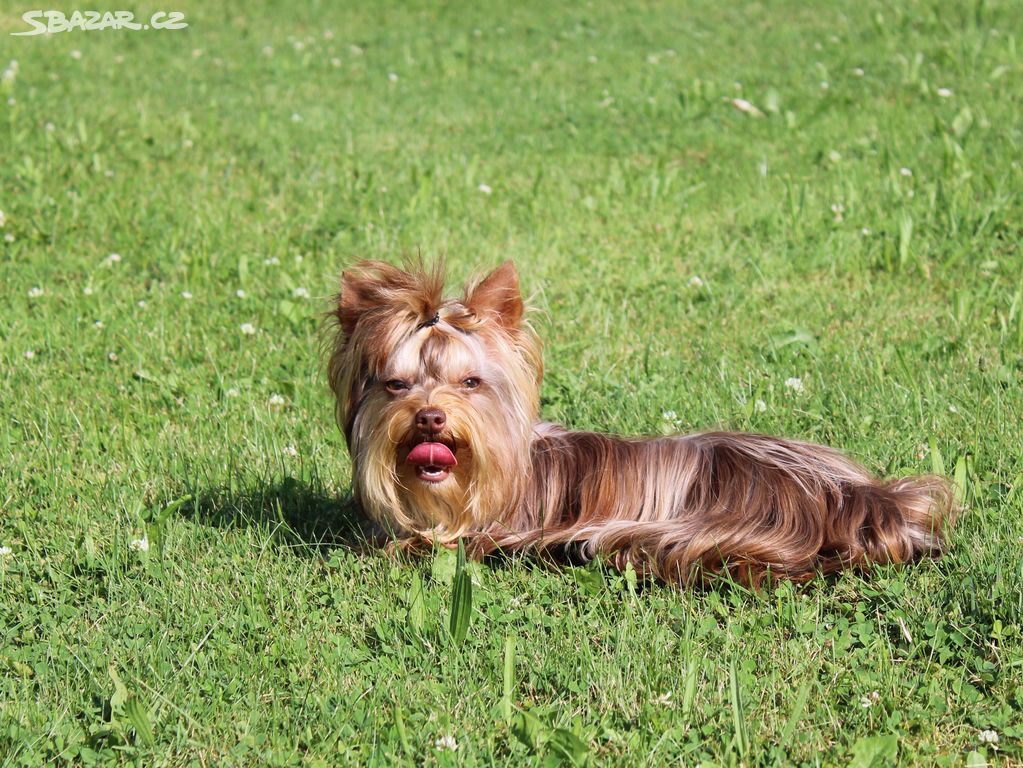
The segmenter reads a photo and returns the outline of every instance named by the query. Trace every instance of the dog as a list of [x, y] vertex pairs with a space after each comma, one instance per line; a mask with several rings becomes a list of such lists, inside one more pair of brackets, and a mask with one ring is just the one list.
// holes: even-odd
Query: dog
[[831, 447], [761, 435], [719, 431], [665, 437], [627, 438], [568, 429], [539, 419], [543, 367], [541, 342], [528, 320], [515, 267], [510, 261], [468, 284], [461, 299], [444, 298], [443, 270], [412, 263], [403, 268], [369, 260], [343, 272], [329, 342], [328, 376], [336, 401], [336, 415], [352, 460], [354, 502], [397, 547], [413, 549], [462, 543], [473, 556], [524, 551], [608, 559], [613, 566], [679, 585], [724, 576], [754, 587], [771, 577], [803, 581], [840, 570], [872, 564], [905, 563], [941, 554], [957, 508], [948, 482], [928, 476], [881, 481]]

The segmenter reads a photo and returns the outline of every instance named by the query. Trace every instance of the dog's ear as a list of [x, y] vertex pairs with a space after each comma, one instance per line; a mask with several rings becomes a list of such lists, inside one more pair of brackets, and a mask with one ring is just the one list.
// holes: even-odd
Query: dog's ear
[[394, 282], [395, 276], [389, 273], [399, 271], [390, 265], [377, 262], [363, 262], [342, 273], [336, 313], [342, 329], [346, 335], [351, 335], [356, 325], [365, 311], [380, 305], [382, 289], [389, 282]]
[[377, 316], [392, 312], [411, 313], [414, 317], [426, 316], [435, 311], [440, 304], [443, 279], [439, 268], [429, 272], [421, 265], [413, 265], [408, 272], [380, 261], [365, 261], [342, 273], [340, 293], [337, 298], [336, 316], [344, 333], [350, 336], [365, 313], [371, 311]]
[[524, 307], [520, 292], [518, 274], [512, 261], [506, 261], [485, 277], [467, 287], [463, 304], [479, 318], [491, 317], [506, 328], [518, 328], [524, 312]]

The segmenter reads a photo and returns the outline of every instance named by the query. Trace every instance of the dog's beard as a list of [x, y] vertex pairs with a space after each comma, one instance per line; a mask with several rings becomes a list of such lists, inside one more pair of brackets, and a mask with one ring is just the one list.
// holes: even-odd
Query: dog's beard
[[[414, 428], [415, 415], [426, 403], [417, 397], [394, 403], [378, 396], [367, 401], [356, 415], [352, 432], [355, 484], [361, 505], [388, 533], [397, 536], [415, 535], [446, 543], [497, 520], [522, 498], [523, 486], [529, 473], [529, 444], [531, 423], [515, 416], [520, 409], [508, 407], [508, 399], [474, 394], [472, 404], [455, 394], [431, 397], [429, 405], [443, 410], [447, 419], [444, 430], [427, 438]], [[408, 460], [411, 451], [426, 440], [441, 443], [451, 451], [457, 463], [441, 473]]]

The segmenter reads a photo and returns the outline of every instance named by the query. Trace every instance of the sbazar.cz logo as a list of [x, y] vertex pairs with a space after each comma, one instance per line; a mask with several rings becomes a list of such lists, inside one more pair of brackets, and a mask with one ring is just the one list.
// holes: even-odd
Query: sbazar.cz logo
[[10, 33], [15, 36], [27, 36], [51, 33], [68, 32], [78, 30], [87, 31], [118, 30], [123, 29], [136, 31], [141, 30], [177, 30], [186, 28], [188, 24], [184, 21], [185, 16], [183, 12], [177, 11], [166, 12], [160, 11], [153, 13], [147, 21], [136, 21], [133, 13], [129, 11], [75, 11], [69, 16], [60, 11], [52, 10], [31, 10], [22, 14], [22, 20], [31, 26], [31, 30]]

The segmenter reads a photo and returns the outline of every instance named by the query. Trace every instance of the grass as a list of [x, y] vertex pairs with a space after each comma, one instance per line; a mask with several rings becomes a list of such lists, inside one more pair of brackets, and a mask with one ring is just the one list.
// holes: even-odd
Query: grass
[[[21, 10], [0, 12], [3, 61], [19, 61], [0, 102], [0, 281], [5, 286], [0, 358], [0, 565], [0, 764], [242, 765], [433, 764], [975, 765], [1023, 762], [1023, 521], [1020, 425], [1023, 414], [1023, 302], [1020, 15], [1011, 0], [970, 3], [878, 2], [732, 4], [647, 2], [629, 9], [600, 0], [583, 4], [326, 4], [177, 2], [190, 26], [179, 32], [82, 32], [19, 38]], [[732, 586], [683, 593], [592, 567], [556, 570], [520, 560], [456, 572], [454, 555], [403, 563], [356, 545], [357, 516], [346, 501], [350, 472], [319, 359], [317, 332], [341, 267], [365, 256], [393, 260], [414, 252], [446, 259], [454, 281], [514, 257], [547, 341], [544, 415], [572, 426], [638, 434], [726, 425], [839, 445], [877, 472], [955, 471], [967, 507], [944, 560], [750, 594]], [[735, 108], [734, 97], [750, 101], [763, 117]], [[165, 6], [140, 2], [138, 17]]]

